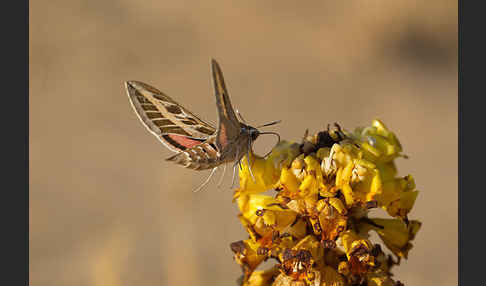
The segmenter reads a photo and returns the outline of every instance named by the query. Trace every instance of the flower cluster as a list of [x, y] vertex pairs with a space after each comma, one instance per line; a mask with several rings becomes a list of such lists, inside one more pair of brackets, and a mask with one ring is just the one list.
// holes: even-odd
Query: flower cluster
[[[337, 125], [309, 137], [308, 131], [300, 144], [281, 141], [265, 159], [250, 153], [251, 173], [246, 160], [242, 160], [240, 168], [240, 187], [235, 190], [234, 198], [241, 212], [238, 216], [249, 235], [248, 239], [232, 243], [231, 248], [234, 253], [234, 258], [244, 271], [240, 284], [246, 286], [281, 285], [402, 285], [392, 279], [390, 269], [400, 263], [400, 258], [406, 258], [413, 239], [422, 224], [418, 221], [408, 220], [407, 215], [413, 206], [418, 193], [412, 176], [398, 177], [394, 159], [405, 156], [401, 154], [402, 148], [396, 136], [386, 128], [380, 120], [374, 120], [371, 126], [357, 129], [353, 132], [346, 132]], [[380, 244], [370, 242], [370, 231], [376, 232], [384, 244], [394, 255], [385, 254]], [[376, 218], [368, 217], [369, 210], [375, 208], [382, 208], [392, 218]], [[257, 269], [261, 264], [269, 259], [277, 261], [270, 269]]]

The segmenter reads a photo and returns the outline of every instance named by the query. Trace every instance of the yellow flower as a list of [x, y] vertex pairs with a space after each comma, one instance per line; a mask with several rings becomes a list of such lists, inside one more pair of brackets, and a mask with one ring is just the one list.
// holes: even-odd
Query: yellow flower
[[240, 187], [237, 191], [237, 194], [243, 193], [247, 194], [254, 193], [259, 193], [273, 188], [273, 187], [280, 177], [281, 168], [289, 167], [292, 160], [298, 155], [299, 151], [298, 144], [294, 144], [287, 141], [280, 141], [273, 149], [267, 158], [260, 157], [250, 152], [250, 157], [252, 176], [248, 167], [248, 161], [246, 155], [241, 161], [241, 168], [239, 168], [240, 182]]
[[352, 230], [346, 230], [341, 236], [342, 242], [348, 259], [359, 250], [360, 250], [361, 253], [365, 252], [369, 253], [372, 249], [372, 245], [370, 241], [367, 239], [362, 237]]
[[[390, 268], [399, 263], [384, 254], [379, 244], [373, 244], [369, 238], [369, 231], [376, 231], [386, 247], [399, 257], [406, 258], [413, 239], [421, 225], [419, 221], [408, 221], [407, 216], [412, 209], [418, 193], [412, 176], [398, 177], [394, 159], [401, 156], [402, 147], [394, 134], [380, 120], [373, 120], [371, 126], [359, 128], [350, 133], [341, 129], [337, 124], [334, 128], [305, 137], [301, 145], [282, 140], [265, 159], [250, 153], [251, 173], [246, 158], [241, 161], [240, 176], [240, 186], [235, 192], [234, 198], [240, 211], [239, 218], [249, 235], [249, 239], [232, 244], [232, 249], [235, 253], [235, 260], [242, 266], [244, 273], [243, 285], [355, 285], [365, 283], [377, 286], [393, 285]], [[368, 208], [381, 207], [394, 219], [368, 219]], [[278, 259], [279, 265], [265, 271], [254, 271], [267, 258]], [[274, 196], [261, 193], [274, 189]]]
[[325, 266], [318, 269], [314, 269], [310, 271], [307, 278], [303, 281], [294, 279], [282, 273], [275, 280], [272, 286], [307, 286], [305, 285], [314, 286], [344, 286], [346, 285], [343, 277], [332, 268], [328, 266]]
[[390, 278], [390, 276], [385, 273], [373, 273], [367, 275], [367, 285], [370, 286], [397, 286], [397, 283]]
[[281, 169], [281, 174], [279, 182], [279, 187], [281, 188], [283, 192], [287, 193], [289, 197], [294, 198], [298, 197], [298, 193], [300, 185], [300, 181], [298, 179], [290, 169], [285, 167]]
[[344, 286], [345, 284], [344, 280], [340, 274], [334, 269], [328, 266], [326, 266], [322, 268], [321, 273], [321, 284], [319, 285], [326, 286]]
[[270, 285], [272, 279], [273, 281], [274, 276], [278, 275], [278, 269], [277, 267], [273, 267], [269, 269], [264, 271], [258, 270], [260, 271], [254, 271], [250, 276], [246, 282], [245, 280], [242, 286], [265, 286]]
[[371, 220], [373, 224], [365, 223], [359, 228], [364, 231], [373, 230], [378, 233], [378, 234], [387, 247], [398, 257], [407, 258], [409, 250], [413, 247], [411, 243], [421, 226], [420, 222], [415, 220], [409, 221], [407, 225], [402, 219], [384, 219], [376, 218]]
[[355, 140], [360, 141], [361, 146], [364, 151], [364, 157], [371, 161], [381, 162], [385, 163], [390, 161], [401, 155], [402, 147], [395, 134], [388, 130], [388, 128], [379, 120], [376, 119], [372, 121], [372, 126], [364, 128], [357, 128], [352, 136]]
[[308, 273], [312, 271], [312, 267], [315, 261], [319, 261], [322, 260], [324, 250], [317, 239], [314, 236], [310, 235], [304, 238], [292, 248], [285, 248], [279, 253], [278, 258], [281, 264], [280, 269], [285, 275], [293, 277], [296, 280], [305, 280]]
[[250, 239], [247, 240], [235, 242], [230, 245], [231, 249], [234, 253], [234, 258], [237, 263], [241, 266], [245, 276], [246, 281], [251, 274], [256, 268], [266, 257], [265, 255], [260, 255], [258, 252], [259, 245]]
[[406, 218], [408, 213], [410, 212], [414, 204], [416, 199], [419, 192], [414, 190], [415, 184], [412, 176], [408, 175], [408, 176], [401, 178], [394, 179], [393, 181], [385, 185], [385, 193], [394, 193], [393, 200], [388, 200], [386, 205], [384, 205], [384, 209], [392, 216], [395, 217]]
[[335, 241], [339, 234], [346, 229], [347, 221], [347, 216], [346, 218], [347, 210], [342, 201], [336, 198], [326, 198], [318, 201], [316, 205], [316, 211], [318, 211], [318, 222], [312, 220], [312, 217], [310, 220], [314, 229], [314, 233], [317, 235], [320, 235], [323, 242], [331, 241]]

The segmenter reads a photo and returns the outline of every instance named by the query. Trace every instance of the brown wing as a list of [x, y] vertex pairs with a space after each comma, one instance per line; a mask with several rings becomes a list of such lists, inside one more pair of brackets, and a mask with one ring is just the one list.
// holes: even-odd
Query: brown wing
[[221, 152], [232, 142], [234, 142], [240, 133], [240, 124], [236, 116], [229, 97], [225, 84], [222, 72], [217, 62], [212, 58], [211, 64], [214, 89], [215, 94], [219, 120], [216, 136], [216, 145]]
[[125, 83], [128, 96], [133, 107], [140, 120], [141, 120], [149, 131], [153, 134], [172, 151], [182, 151], [195, 146], [201, 143], [215, 133], [215, 128], [202, 120], [179, 104], [171, 98], [150, 85], [137, 81], [128, 81]]

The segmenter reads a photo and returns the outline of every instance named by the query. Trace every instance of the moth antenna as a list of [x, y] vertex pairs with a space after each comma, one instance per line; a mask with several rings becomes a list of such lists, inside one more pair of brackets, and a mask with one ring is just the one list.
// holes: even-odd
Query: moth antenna
[[247, 154], [247, 161], [250, 174], [252, 178], [253, 182], [257, 182], [256, 181], [253, 174], [250, 162], [250, 157], [251, 145], [252, 141], [251, 143], [251, 139], [250, 137], [249, 144]]
[[214, 167], [211, 171], [210, 175], [207, 178], [198, 188], [193, 191], [195, 193], [202, 189], [210, 180], [213, 175], [218, 168], [219, 167]]
[[257, 128], [265, 127], [277, 124], [281, 122], [283, 120], [278, 120], [265, 124], [258, 126]]
[[227, 164], [224, 164], [223, 171], [223, 173], [218, 183], [217, 187], [220, 188], [224, 178], [226, 172]]
[[241, 120], [242, 122], [246, 124], [247, 122], [246, 121], [242, 116], [238, 109], [235, 110], [238, 116]]

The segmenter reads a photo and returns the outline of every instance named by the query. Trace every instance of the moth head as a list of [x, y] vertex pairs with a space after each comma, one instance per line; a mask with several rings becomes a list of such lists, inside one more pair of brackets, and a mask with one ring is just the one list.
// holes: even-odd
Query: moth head
[[251, 141], [253, 141], [257, 139], [260, 134], [260, 132], [257, 128], [244, 124], [242, 124], [242, 128], [241, 126], [242, 132], [247, 133], [250, 138]]
[[248, 132], [252, 141], [256, 140], [260, 134], [260, 131], [256, 128], [249, 126], [248, 125], [249, 130]]
[[[274, 125], [280, 123], [280, 120], [276, 121], [274, 121], [269, 123], [258, 126], [257, 128], [241, 123], [242, 132], [244, 132], [248, 135], [249, 139], [248, 144], [249, 142], [249, 146], [261, 135], [269, 134], [272, 135], [276, 136], [278, 138], [278, 142], [277, 145], [280, 141], [280, 136], [278, 133], [274, 132], [260, 132], [258, 128]], [[271, 152], [270, 150], [264, 157], [267, 157]]]

